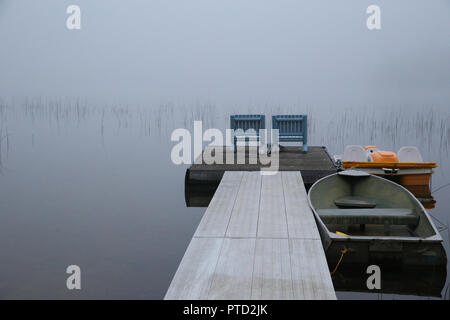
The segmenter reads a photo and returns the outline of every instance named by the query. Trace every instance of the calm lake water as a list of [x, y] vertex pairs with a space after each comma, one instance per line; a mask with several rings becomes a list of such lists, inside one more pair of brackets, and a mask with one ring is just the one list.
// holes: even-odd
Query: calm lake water
[[[175, 128], [192, 128], [194, 120], [203, 120], [204, 129], [211, 127], [226, 129], [230, 113], [308, 113], [310, 145], [326, 145], [331, 154], [341, 153], [346, 144], [376, 144], [384, 149], [397, 151], [402, 145], [417, 145], [420, 149], [425, 161], [436, 161], [439, 165], [433, 176], [433, 187], [436, 207], [429, 211], [435, 218], [449, 256], [449, 230], [450, 186], [436, 190], [450, 182], [449, 148], [450, 144], [450, 112], [447, 107], [429, 106], [403, 107], [399, 106], [367, 107], [362, 109], [296, 106], [284, 108], [267, 106], [263, 107], [225, 108], [211, 104], [182, 105], [169, 103], [153, 106], [96, 105], [80, 100], [48, 99], [0, 101], [0, 254], [1, 258], [0, 287], [0, 298], [115, 298], [162, 299], [205, 209], [186, 207], [184, 196], [184, 176], [187, 166], [175, 166], [169, 158], [173, 144], [169, 138]], [[66, 290], [66, 267], [73, 264], [80, 265], [82, 273], [82, 290]], [[390, 299], [417, 298], [410, 295], [338, 292], [338, 298]], [[397, 281], [415, 282], [415, 277], [411, 276]], [[450, 283], [447, 277], [443, 285], [442, 296]]]

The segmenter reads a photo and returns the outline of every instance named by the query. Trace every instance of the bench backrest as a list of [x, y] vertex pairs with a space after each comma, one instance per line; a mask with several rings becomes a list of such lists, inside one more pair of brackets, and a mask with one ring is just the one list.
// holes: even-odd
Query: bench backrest
[[261, 129], [265, 129], [265, 115], [231, 115], [230, 118], [230, 128], [235, 131], [239, 129], [246, 131], [250, 129], [250, 130], [254, 129], [259, 136], [259, 130]]
[[306, 144], [307, 138], [307, 115], [272, 115], [272, 128], [279, 130], [279, 141], [285, 141], [302, 142]]
[[236, 150], [237, 141], [239, 140], [242, 141], [242, 137], [246, 141], [260, 141], [260, 129], [265, 129], [265, 115], [249, 114], [251, 115], [230, 115], [230, 127], [233, 131], [233, 141], [234, 149]]

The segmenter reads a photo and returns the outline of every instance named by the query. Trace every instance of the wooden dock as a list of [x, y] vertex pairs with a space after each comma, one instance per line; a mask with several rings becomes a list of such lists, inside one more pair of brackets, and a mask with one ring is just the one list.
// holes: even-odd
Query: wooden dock
[[307, 196], [302, 177], [299, 171], [285, 171], [272, 175], [263, 175], [258, 171], [226, 171], [190, 243], [164, 299], [336, 299], [335, 293], [323, 248], [313, 214], [307, 202]]

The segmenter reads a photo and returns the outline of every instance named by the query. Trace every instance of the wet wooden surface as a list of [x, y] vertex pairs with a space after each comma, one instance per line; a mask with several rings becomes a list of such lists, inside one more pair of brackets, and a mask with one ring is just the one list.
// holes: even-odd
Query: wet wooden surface
[[[258, 171], [262, 168], [266, 168], [270, 165], [261, 165], [261, 155], [257, 152], [255, 148], [247, 148], [245, 152], [241, 156], [227, 148], [223, 147], [219, 157], [212, 148], [207, 148], [203, 151], [202, 158], [198, 158], [192, 166], [187, 169], [186, 178], [186, 185], [194, 185], [205, 184], [218, 185], [225, 171]], [[303, 153], [300, 147], [293, 147], [289, 146], [280, 148], [277, 167], [281, 171], [301, 171], [304, 184], [311, 184], [323, 177], [336, 172], [336, 167], [325, 147], [315, 146], [310, 146], [307, 153]], [[221, 164], [213, 163], [221, 158]], [[226, 162], [227, 158], [232, 163]]]
[[226, 172], [190, 243], [164, 299], [336, 299], [326, 259], [312, 211], [308, 206], [306, 192], [300, 172], [296, 171], [279, 172], [274, 175], [262, 175], [257, 171], [252, 172], [233, 171]]

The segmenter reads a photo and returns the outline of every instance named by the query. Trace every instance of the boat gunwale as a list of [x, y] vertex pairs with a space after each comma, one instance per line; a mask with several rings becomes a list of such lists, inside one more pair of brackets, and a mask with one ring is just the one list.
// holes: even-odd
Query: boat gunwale
[[417, 168], [417, 169], [424, 168], [434, 168], [438, 167], [438, 164], [434, 162], [380, 162], [358, 161], [342, 161], [342, 166], [345, 168], [353, 168], [357, 167], [366, 168], [394, 168], [401, 169], [410, 168], [408, 169]]

